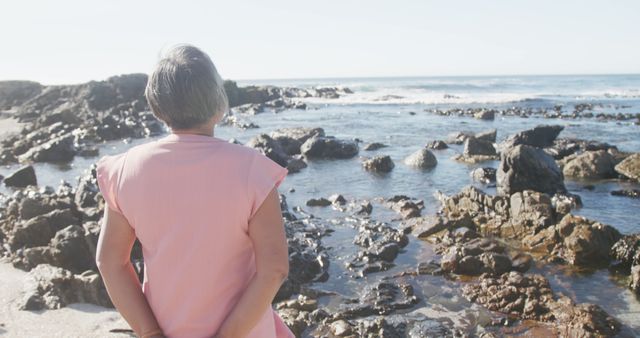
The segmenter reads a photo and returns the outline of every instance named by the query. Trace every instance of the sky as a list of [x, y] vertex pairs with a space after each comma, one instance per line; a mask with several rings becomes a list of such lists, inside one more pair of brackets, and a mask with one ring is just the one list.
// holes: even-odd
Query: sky
[[206, 51], [212, 58], [222, 76], [228, 80], [351, 77], [582, 74], [640, 73], [640, 1], [632, 0], [599, 1], [499, 0], [402, 0], [246, 1], [240, 0], [218, 1], [152, 1], [22, 0], [18, 1], [0, 0], [2, 42], [0, 46], [0, 80], [17, 79], [32, 80], [47, 84], [69, 84], [104, 79], [112, 75], [151, 71], [164, 50], [178, 43], [190, 43]]

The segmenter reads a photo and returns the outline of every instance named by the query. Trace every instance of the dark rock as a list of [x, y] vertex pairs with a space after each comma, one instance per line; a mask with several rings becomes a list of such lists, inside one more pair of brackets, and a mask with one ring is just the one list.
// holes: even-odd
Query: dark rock
[[445, 142], [440, 140], [435, 140], [437, 141], [432, 141], [427, 144], [426, 147], [428, 149], [439, 150], [443, 150], [448, 148], [448, 146]]
[[484, 155], [491, 156], [496, 155], [496, 151], [491, 142], [486, 141], [479, 139], [474, 138], [476, 137], [470, 137], [465, 141], [464, 146], [464, 150], [463, 155], [468, 157], [475, 155]]
[[260, 134], [251, 139], [246, 145], [249, 147], [257, 149], [265, 155], [283, 167], [287, 167], [289, 159], [289, 155], [283, 150], [279, 142], [278, 142], [266, 134]]
[[640, 198], [640, 190], [636, 189], [627, 189], [623, 190], [617, 190], [611, 191], [611, 195], [616, 196], [621, 196], [633, 198]]
[[74, 136], [71, 134], [67, 134], [52, 139], [40, 145], [34, 147], [18, 158], [22, 162], [26, 161], [43, 162], [51, 162], [55, 163], [71, 161], [74, 158], [76, 151], [74, 144]]
[[20, 168], [11, 174], [4, 178], [4, 182], [6, 186], [15, 187], [25, 187], [29, 185], [37, 186], [37, 181], [34, 168], [30, 165]]
[[416, 168], [425, 169], [434, 168], [437, 164], [437, 160], [435, 156], [431, 151], [426, 148], [422, 148], [409, 156], [405, 158], [404, 163], [409, 166]]
[[619, 270], [623, 270], [624, 273], [628, 273], [633, 265], [640, 265], [640, 234], [635, 234], [633, 235], [625, 235], [612, 246], [610, 254], [611, 258], [616, 261]]
[[280, 143], [283, 150], [290, 155], [300, 154], [301, 152], [300, 146], [309, 139], [315, 136], [323, 137], [326, 134], [322, 128], [281, 128], [270, 133], [271, 138]]
[[318, 199], [311, 199], [306, 202], [307, 207], [308, 206], [312, 206], [317, 207], [317, 206], [322, 207], [328, 206], [332, 204], [332, 202], [325, 198], [320, 198]]
[[406, 196], [401, 195], [397, 195], [387, 200], [385, 204], [392, 209], [397, 212], [405, 219], [419, 217], [421, 213], [421, 210], [424, 206], [424, 201], [419, 201], [413, 200]]
[[0, 111], [5, 110], [22, 105], [23, 103], [36, 96], [42, 91], [43, 87], [42, 85], [36, 82], [28, 81], [0, 81]]
[[362, 164], [365, 170], [369, 171], [385, 173], [391, 172], [395, 166], [390, 156], [386, 155], [384, 156], [376, 156], [370, 159], [366, 159]]
[[364, 146], [363, 149], [365, 151], [374, 151], [383, 148], [388, 147], [388, 146], [382, 143], [376, 142], [372, 142], [374, 143], [370, 143]]
[[499, 195], [508, 195], [525, 190], [532, 190], [547, 193], [552, 195], [558, 192], [566, 192], [563, 175], [553, 158], [540, 149], [525, 145], [519, 145], [505, 151], [501, 156], [501, 162], [497, 171], [497, 190]]
[[300, 149], [302, 154], [309, 158], [333, 158], [344, 159], [351, 158], [357, 155], [359, 149], [357, 143], [350, 141], [339, 140], [331, 137], [317, 137], [317, 136], [309, 139], [303, 143]]
[[549, 147], [553, 145], [553, 143], [560, 133], [564, 128], [563, 126], [555, 125], [541, 125], [529, 130], [524, 131], [509, 137], [501, 148], [503, 149], [519, 145], [527, 145], [532, 147], [541, 148]]
[[474, 115], [474, 116], [476, 119], [487, 120], [494, 120], [495, 118], [495, 111], [493, 110], [482, 110]]
[[332, 204], [337, 205], [345, 205], [347, 201], [346, 200], [343, 195], [339, 194], [333, 194], [335, 195], [331, 195], [328, 199]]

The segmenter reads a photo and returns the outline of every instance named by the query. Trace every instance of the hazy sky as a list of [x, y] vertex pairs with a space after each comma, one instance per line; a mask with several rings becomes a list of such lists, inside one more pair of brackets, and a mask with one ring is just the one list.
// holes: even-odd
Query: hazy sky
[[99, 80], [115, 74], [150, 71], [162, 50], [174, 44], [184, 42], [195, 44], [210, 54], [223, 77], [234, 79], [387, 76], [640, 73], [640, 0], [595, 1], [545, 0], [526, 1], [500, 0], [436, 1], [417, 0], [359, 1], [354, 0], [296, 1], [136, 1], [106, 0], [4, 1], [0, 2], [2, 42], [0, 49], [0, 79], [31, 79], [47, 84], [84, 82], [92, 79]]

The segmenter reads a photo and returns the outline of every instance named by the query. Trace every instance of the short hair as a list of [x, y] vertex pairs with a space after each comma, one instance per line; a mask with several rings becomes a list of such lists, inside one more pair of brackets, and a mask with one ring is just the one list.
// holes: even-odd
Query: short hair
[[201, 50], [191, 45], [184, 44], [173, 47], [161, 58], [153, 72], [149, 77], [145, 91], [145, 96], [154, 115], [167, 124], [172, 129], [185, 129], [192, 128], [207, 122], [212, 117], [218, 114], [224, 114], [228, 109], [228, 99], [224, 89], [223, 81], [209, 56]]

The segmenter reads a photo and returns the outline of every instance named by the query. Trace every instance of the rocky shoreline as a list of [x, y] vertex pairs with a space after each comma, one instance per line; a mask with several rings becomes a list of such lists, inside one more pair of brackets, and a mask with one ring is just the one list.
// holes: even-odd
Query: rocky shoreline
[[[297, 336], [380, 337], [464, 336], [468, 334], [454, 322], [428, 316], [419, 311], [426, 300], [416, 289], [415, 277], [436, 276], [444, 285], [459, 282], [465, 299], [492, 312], [492, 319], [479, 324], [478, 335], [484, 337], [498, 336], [504, 327], [518, 327], [525, 321], [558, 336], [612, 336], [624, 331], [624, 325], [595, 304], [577, 303], [552, 289], [546, 276], [530, 271], [535, 264], [551, 264], [586, 269], [608, 269], [614, 275], [625, 278], [630, 289], [640, 296], [640, 234], [623, 235], [612, 227], [571, 213], [582, 205], [580, 197], [569, 192], [564, 183], [565, 177], [637, 182], [640, 178], [640, 154], [620, 152], [616, 146], [587, 140], [560, 138], [562, 126], [540, 126], [511, 136], [497, 144], [496, 129], [474, 134], [461, 132], [445, 140], [434, 140], [396, 164], [384, 151], [386, 145], [377, 141], [362, 146], [360, 140], [342, 139], [327, 134], [323, 128], [283, 128], [256, 135], [246, 143], [288, 169], [292, 175], [303, 170], [313, 161], [344, 161], [376, 149], [375, 155], [359, 159], [364, 171], [372, 175], [388, 175], [402, 165], [418, 170], [431, 170], [439, 165], [434, 153], [446, 148], [448, 144], [463, 144], [464, 151], [453, 159], [463, 164], [500, 160], [498, 168], [477, 168], [469, 175], [482, 184], [496, 187], [496, 196], [468, 186], [456, 194], [436, 196], [442, 205], [439, 213], [424, 215], [424, 201], [403, 195], [387, 196], [372, 200], [351, 199], [339, 194], [311, 198], [305, 205], [310, 208], [330, 208], [344, 216], [328, 221], [298, 206], [289, 207], [285, 193], [280, 197], [290, 252], [290, 275], [277, 296], [274, 306]], [[112, 307], [93, 261], [104, 203], [97, 188], [94, 163], [74, 184], [62, 183], [58, 188], [39, 187], [33, 162], [68, 163], [78, 156], [97, 159], [103, 142], [156, 136], [167, 132], [149, 111], [142, 95], [147, 76], [135, 74], [75, 86], [44, 86], [30, 82], [0, 82], [0, 107], [25, 125], [21, 133], [1, 140], [0, 164], [24, 165], [2, 181], [14, 191], [0, 203], [0, 255], [17, 268], [29, 271], [17, 307], [27, 311], [62, 308], [77, 301]], [[303, 99], [309, 97], [335, 98], [352, 93], [349, 89], [338, 87], [310, 89], [272, 87], [239, 87], [231, 81], [224, 83], [233, 108], [223, 124], [241, 129], [260, 128], [251, 122], [251, 115], [267, 112], [277, 113], [286, 109], [309, 109]], [[344, 260], [352, 281], [364, 281], [354, 298], [321, 289], [337, 259], [324, 241], [342, 226], [354, 230], [353, 253]], [[412, 242], [433, 244], [436, 259], [418, 262], [413, 269], [379, 278], [375, 277], [397, 266], [397, 260]], [[393, 224], [375, 219], [373, 207], [395, 212], [400, 222]], [[131, 256], [138, 273], [142, 277], [143, 259], [138, 243]], [[462, 111], [455, 112], [484, 119], [507, 112]], [[322, 306], [327, 296], [338, 299], [340, 306]], [[622, 196], [634, 197], [632, 191]]]

